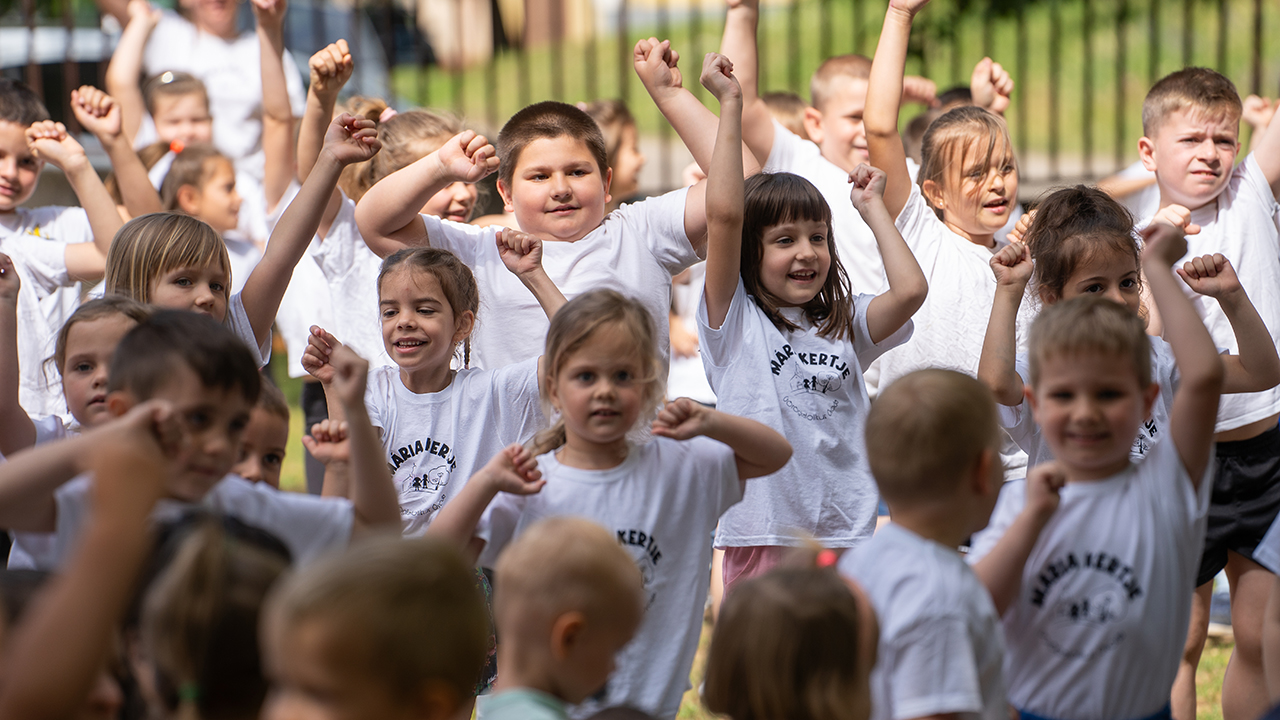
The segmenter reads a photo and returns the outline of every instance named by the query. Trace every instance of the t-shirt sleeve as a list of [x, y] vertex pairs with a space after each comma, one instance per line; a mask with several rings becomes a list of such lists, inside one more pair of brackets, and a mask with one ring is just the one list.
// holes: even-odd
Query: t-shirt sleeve
[[692, 455], [689, 459], [705, 469], [697, 474], [710, 484], [715, 493], [715, 517], [712, 522], [731, 507], [742, 499], [744, 489], [743, 485], [744, 481], [739, 477], [734, 449], [725, 444], [703, 437], [698, 437], [686, 442], [686, 446]]
[[854, 346], [861, 368], [865, 372], [870, 365], [885, 352], [907, 342], [912, 335], [914, 326], [912, 320], [908, 319], [902, 326], [889, 336], [877, 343], [872, 342], [867, 319], [867, 311], [871, 302], [877, 296], [869, 294], [858, 294], [853, 300], [856, 327], [857, 331], [854, 340]]
[[94, 238], [93, 231], [86, 211], [81, 207], [47, 206], [33, 210], [33, 218], [37, 221], [32, 233], [44, 239], [66, 244], [92, 242]]
[[489, 504], [477, 525], [475, 535], [486, 544], [478, 559], [478, 564], [482, 567], [493, 568], [501, 552], [513, 538], [524, 508], [525, 498], [507, 493], [499, 493]]
[[1273, 216], [1277, 209], [1277, 201], [1268, 182], [1253, 153], [1250, 153], [1241, 164], [1242, 181], [1238, 186], [1236, 202], [1244, 201], [1257, 206], [1261, 211], [1269, 216]]
[[344, 548], [350, 542], [354, 521], [354, 510], [351, 502], [345, 498], [323, 497], [283, 491], [261, 484], [254, 484], [244, 490], [245, 495], [226, 510], [248, 523], [272, 532], [288, 546], [297, 565], [303, 565], [329, 551]]
[[392, 400], [394, 389], [388, 383], [392, 381], [388, 376], [386, 369], [382, 367], [376, 367], [370, 369], [367, 379], [365, 395], [365, 405], [371, 424], [382, 431], [382, 438], [386, 438], [391, 428], [389, 426], [392, 420], [388, 407]]
[[975, 652], [963, 617], [956, 615], [921, 617], [915, 624], [899, 633], [891, 642], [881, 642], [878, 662], [886, 679], [891, 700], [893, 720], [901, 720], [948, 713], [977, 713], [983, 710], [980, 681], [975, 664]]
[[43, 298], [60, 288], [70, 286], [72, 281], [68, 274], [66, 259], [67, 246], [61, 243], [56, 243], [30, 236], [7, 237], [0, 242], [0, 249], [11, 257], [23, 283], [28, 284], [37, 297]]
[[775, 119], [771, 119], [774, 132], [773, 142], [770, 153], [764, 164], [764, 172], [794, 172], [800, 143], [808, 142], [793, 133]]
[[746, 293], [744, 285], [740, 277], [724, 321], [719, 328], [710, 328], [705, 289], [698, 302], [697, 319], [700, 353], [704, 362], [714, 367], [726, 367], [739, 356], [744, 343], [748, 341], [746, 329], [748, 322], [753, 320], [751, 315], [760, 311]]
[[1211, 453], [1198, 487], [1194, 487], [1171, 434], [1166, 433], [1165, 437], [1155, 442], [1136, 470], [1135, 478], [1145, 496], [1152, 502], [1169, 521], [1178, 525], [1191, 525], [1207, 513], [1213, 482], [1214, 461]]
[[424, 214], [420, 215], [426, 228], [429, 243], [433, 247], [450, 251], [469, 267], [474, 268], [486, 248], [481, 244], [496, 245], [496, 232], [492, 227], [486, 228], [462, 224]]
[[250, 349], [259, 368], [266, 366], [270, 358], [271, 352], [271, 340], [269, 336], [261, 345], [257, 343], [254, 331], [244, 306], [241, 294], [236, 292], [230, 298], [227, 309], [225, 323]]
[[61, 565], [71, 553], [88, 519], [89, 507], [89, 491], [91, 479], [87, 474], [75, 478], [57, 489], [54, 494], [56, 512], [54, 549], [52, 559], [57, 565]]
[[624, 206], [615, 211], [616, 220], [606, 219], [608, 223], [621, 222], [625, 236], [614, 242], [644, 242], [649, 248], [657, 262], [672, 276], [700, 261], [685, 231], [684, 220], [689, 188], [680, 188], [668, 193]]
[[[1038, 429], [1032, 414], [1029, 401], [1024, 397], [1018, 406], [1008, 406], [997, 403], [997, 417], [1000, 424], [1019, 447], [1026, 452], [1034, 451]], [[1024, 353], [1018, 353], [1015, 360], [1015, 372], [1023, 379], [1024, 384], [1029, 376], [1029, 363], [1028, 356]]]

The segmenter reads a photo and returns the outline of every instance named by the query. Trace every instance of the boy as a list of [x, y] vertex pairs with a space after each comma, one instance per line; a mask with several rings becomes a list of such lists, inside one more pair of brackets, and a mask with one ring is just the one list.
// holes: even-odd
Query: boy
[[[52, 355], [53, 340], [68, 315], [79, 305], [78, 280], [100, 280], [105, 270], [105, 257], [112, 239], [122, 223], [114, 204], [78, 142], [68, 136], [62, 124], [50, 122], [47, 110], [32, 90], [22, 83], [0, 77], [0, 251], [12, 257], [22, 285], [18, 309], [18, 341], [21, 378], [19, 401], [30, 416], [44, 416], [67, 412], [56, 382], [44, 374], [44, 360]], [[21, 208], [35, 191], [44, 162], [51, 162], [64, 172], [84, 208], [62, 207]]]
[[[1190, 220], [1201, 232], [1187, 237], [1189, 257], [1220, 253], [1229, 259], [1275, 341], [1280, 336], [1280, 236], [1274, 219], [1277, 206], [1275, 193], [1280, 184], [1280, 123], [1269, 123], [1251, 153], [1234, 170], [1242, 103], [1231, 81], [1211, 69], [1187, 68], [1163, 78], [1148, 92], [1143, 111], [1144, 136], [1138, 143], [1144, 168], [1155, 172], [1162, 209], [1174, 203], [1192, 210]], [[1204, 553], [1196, 581], [1193, 622], [1174, 694], [1173, 714], [1180, 720], [1190, 720], [1195, 714], [1194, 673], [1205, 641], [1213, 577], [1225, 568], [1231, 584], [1232, 627], [1238, 639], [1224, 679], [1223, 710], [1226, 720], [1259, 717], [1268, 707], [1261, 664], [1261, 619], [1274, 576], [1252, 560], [1252, 553], [1280, 510], [1280, 391], [1279, 387], [1263, 392], [1225, 396], [1219, 407], [1216, 429], [1217, 453]], [[1224, 312], [1214, 300], [1192, 294], [1193, 302], [1218, 347], [1238, 353], [1238, 344]]]
[[1008, 718], [1003, 672], [1004, 644], [998, 615], [985, 588], [955, 549], [972, 533], [986, 526], [1001, 485], [1000, 434], [994, 402], [987, 388], [969, 376], [949, 370], [929, 369], [910, 373], [888, 387], [870, 409], [866, 425], [868, 459], [881, 494], [894, 519], [869, 540], [840, 559], [839, 570], [859, 583], [870, 598], [880, 622], [878, 660], [871, 676], [873, 719], [900, 720], [955, 713], [992, 720]]
[[280, 389], [270, 382], [262, 382], [259, 397], [251, 412], [249, 421], [245, 428], [239, 461], [231, 470], [232, 474], [254, 483], [264, 483], [279, 490], [282, 466], [286, 452], [290, 419], [290, 410], [286, 399]]
[[1029, 399], [1034, 417], [1056, 459], [1050, 470], [1064, 484], [1058, 509], [1049, 514], [1033, 485], [1008, 484], [990, 522], [993, 531], [975, 539], [969, 558], [1004, 616], [1010, 701], [1021, 712], [1056, 719], [1168, 717], [1168, 703], [1191, 610], [1190, 593], [1202, 548], [1209, 498], [1214, 420], [1224, 371], [1213, 342], [1169, 268], [1186, 251], [1178, 230], [1160, 223], [1145, 230], [1142, 267], [1182, 377], [1170, 405], [1168, 430], [1136, 466], [1129, 460], [1132, 443], [1161, 390], [1151, 379], [1150, 349], [1143, 321], [1126, 308], [1099, 296], [1086, 296], [1056, 303], [1043, 311], [1031, 329]]
[[643, 615], [641, 577], [632, 559], [603, 527], [582, 518], [560, 517], [540, 521], [515, 540], [499, 556], [494, 584], [494, 620], [501, 642], [498, 652], [498, 677], [494, 694], [481, 698], [477, 716], [483, 720], [568, 720], [565, 704], [578, 704], [602, 688], [614, 667], [614, 656], [633, 637]]
[[[180, 421], [180, 432], [164, 440], [186, 451], [181, 470], [166, 479], [166, 501], [157, 509], [158, 520], [180, 513], [184, 504], [204, 504], [278, 535], [295, 559], [304, 563], [329, 549], [345, 546], [352, 536], [380, 529], [399, 530], [399, 507], [376, 435], [364, 410], [363, 395], [367, 364], [345, 348], [334, 356], [336, 390], [349, 413], [353, 474], [351, 502], [286, 493], [227, 474], [239, 456], [241, 440], [261, 383], [251, 352], [230, 330], [208, 317], [185, 311], [160, 311], [125, 335], [114, 355], [108, 383], [107, 408], [118, 417], [145, 401], [156, 400], [169, 405]], [[54, 555], [59, 562], [66, 557], [83, 530], [89, 502], [85, 460], [97, 444], [111, 438], [109, 433], [91, 432], [62, 442], [48, 443], [16, 456], [0, 468], [0, 526], [19, 531], [54, 533]]]

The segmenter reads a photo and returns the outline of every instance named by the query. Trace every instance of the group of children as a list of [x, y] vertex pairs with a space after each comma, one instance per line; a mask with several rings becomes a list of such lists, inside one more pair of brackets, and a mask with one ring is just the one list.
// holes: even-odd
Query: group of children
[[[630, 203], [644, 159], [625, 105], [539, 102], [511, 116], [493, 144], [449, 115], [340, 95], [354, 64], [341, 39], [311, 57], [307, 95], [283, 46], [284, 0], [252, 0], [256, 30], [237, 33], [234, 2], [196, 2], [180, 17], [137, 1], [101, 0], [125, 25], [103, 90], [82, 86], [70, 98], [77, 121], [104, 146], [114, 174], [104, 185], [76, 141], [23, 84], [0, 79], [0, 451], [0, 524], [13, 539], [0, 590], [5, 612], [0, 717], [453, 718], [677, 717], [709, 604], [715, 621], [701, 694], [707, 710], [738, 720], [968, 717], [1082, 720], [1192, 719], [1213, 578], [1227, 571], [1236, 644], [1221, 694], [1227, 720], [1255, 720], [1280, 699], [1280, 531], [1268, 532], [1280, 506], [1280, 203], [1280, 129], [1258, 122], [1251, 153], [1236, 165], [1242, 102], [1228, 79], [1194, 67], [1161, 79], [1146, 96], [1139, 152], [1161, 195], [1150, 217], [1135, 217], [1107, 192], [1079, 185], [1049, 193], [1025, 216], [1018, 207], [1018, 164], [1003, 118], [1014, 80], [988, 57], [977, 65], [968, 91], [943, 93], [904, 72], [912, 20], [929, 0], [891, 1], [874, 58], [843, 56], [824, 61], [799, 109], [757, 91], [757, 0], [729, 0], [721, 52], [704, 58], [699, 79], [720, 105], [717, 117], [682, 84], [676, 49], [654, 37], [635, 45], [635, 72], [699, 166], [689, 187]], [[276, 327], [303, 388], [310, 495], [278, 490], [291, 410], [262, 372]], [[82, 207], [24, 208], [45, 162], [63, 170]], [[927, 104], [915, 160], [898, 132], [901, 104]], [[705, 374], [702, 402], [666, 392], [693, 357]], [[505, 213], [476, 220], [477, 182], [494, 172]], [[171, 66], [176, 42], [203, 49]]]

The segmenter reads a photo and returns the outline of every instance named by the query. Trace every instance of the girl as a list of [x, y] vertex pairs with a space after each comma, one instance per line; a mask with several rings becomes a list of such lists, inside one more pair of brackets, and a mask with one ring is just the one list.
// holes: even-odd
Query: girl
[[703, 306], [699, 310], [700, 345], [719, 407], [731, 413], [749, 414], [784, 434], [802, 453], [771, 482], [750, 485], [741, 504], [726, 513], [717, 531], [716, 546], [725, 550], [723, 573], [726, 589], [739, 578], [757, 575], [778, 562], [784, 546], [794, 544], [800, 532], [828, 547], [849, 548], [872, 535], [878, 498], [865, 454], [863, 427], [869, 403], [861, 370], [887, 349], [903, 343], [911, 334], [910, 317], [926, 298], [925, 279], [883, 205], [884, 173], [864, 165], [855, 170], [852, 202], [877, 237], [890, 289], [878, 296], [853, 295], [831, 238], [831, 211], [818, 190], [805, 179], [786, 173], [753, 176], [744, 186], [740, 153], [741, 95], [729, 63], [723, 56], [707, 55], [702, 81], [722, 103], [721, 120], [708, 180], [709, 241]]
[[189, 216], [161, 213], [133, 219], [119, 231], [107, 257], [106, 292], [126, 295], [139, 301], [173, 309], [188, 309], [210, 315], [236, 332], [255, 353], [260, 366], [269, 358], [271, 325], [294, 268], [316, 230], [322, 208], [344, 166], [370, 158], [380, 148], [371, 123], [344, 114], [331, 123], [317, 168], [285, 212], [260, 263], [253, 270], [240, 293], [230, 293], [231, 269], [226, 247], [214, 228]]
[[[537, 435], [529, 450], [512, 445], [483, 468], [442, 512], [430, 531], [479, 553], [481, 566], [489, 566], [510, 539], [539, 519], [557, 514], [589, 518], [612, 531], [637, 562], [644, 584], [646, 614], [638, 633], [620, 655], [601, 705], [630, 705], [659, 718], [676, 716], [697, 645], [707, 590], [706, 572], [711, 560], [710, 534], [723, 511], [742, 497], [742, 481], [777, 471], [791, 455], [786, 439], [758, 422], [719, 412], [683, 398], [666, 405], [652, 424], [653, 441], [636, 446], [628, 439], [639, 419], [649, 414], [662, 396], [662, 365], [652, 317], [641, 303], [611, 290], [596, 290], [569, 301], [552, 317], [541, 371], [543, 400], [560, 415], [553, 427]], [[593, 701], [578, 707], [584, 717], [595, 709]]]

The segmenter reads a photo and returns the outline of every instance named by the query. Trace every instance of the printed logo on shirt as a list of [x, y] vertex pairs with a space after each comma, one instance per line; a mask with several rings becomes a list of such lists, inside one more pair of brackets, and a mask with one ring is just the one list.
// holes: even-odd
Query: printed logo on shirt
[[429, 438], [404, 445], [390, 453], [388, 465], [396, 485], [400, 501], [402, 518], [407, 519], [434, 515], [444, 504], [446, 497], [445, 491], [457, 462], [453, 449], [446, 443]]
[[1159, 426], [1153, 418], [1148, 418], [1140, 427], [1138, 433], [1133, 442], [1130, 453], [1131, 459], [1136, 462], [1142, 460], [1153, 445], [1159, 433]]
[[845, 380], [851, 373], [851, 367], [837, 355], [818, 352], [795, 352], [789, 344], [784, 344], [774, 355], [770, 363], [772, 374], [780, 377], [787, 364], [791, 364], [791, 372], [786, 391], [782, 396], [784, 404], [806, 420], [819, 421], [827, 419], [840, 407], [841, 401], [836, 395], [841, 389]]
[[1144, 593], [1133, 567], [1114, 555], [1105, 552], [1067, 553], [1045, 564], [1031, 585], [1029, 599], [1033, 606], [1048, 614], [1041, 623], [1040, 635], [1052, 653], [1074, 659], [1094, 659], [1119, 645], [1125, 639], [1125, 621], [1134, 602], [1143, 597]]
[[659, 563], [662, 559], [663, 555], [654, 536], [642, 530], [634, 529], [620, 529], [615, 531], [618, 543], [635, 556], [637, 549], [640, 553], [635, 562], [641, 573], [643, 589], [647, 596], [645, 607], [646, 611], [656, 598], [656, 593], [653, 589], [656, 578]]

